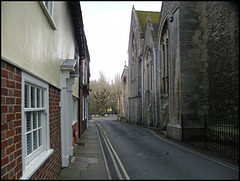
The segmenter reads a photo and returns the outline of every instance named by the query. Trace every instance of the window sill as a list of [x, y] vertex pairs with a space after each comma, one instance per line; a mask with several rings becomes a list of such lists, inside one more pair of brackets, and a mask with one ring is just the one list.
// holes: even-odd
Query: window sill
[[53, 149], [49, 149], [51, 150], [44, 151], [31, 161], [25, 166], [25, 171], [24, 175], [19, 179], [21, 180], [27, 180], [31, 178], [31, 177], [40, 167], [52, 154], [54, 151]]

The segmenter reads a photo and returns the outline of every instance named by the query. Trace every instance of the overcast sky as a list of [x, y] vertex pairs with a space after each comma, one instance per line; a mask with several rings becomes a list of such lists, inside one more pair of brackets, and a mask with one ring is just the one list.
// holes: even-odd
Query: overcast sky
[[136, 10], [151, 11], [155, 11], [160, 12], [161, 6], [161, 1], [80, 1], [83, 19], [84, 28], [91, 60], [90, 65], [90, 71], [91, 75], [90, 80], [98, 80], [99, 71], [102, 70], [107, 78], [110, 80], [114, 79], [114, 78], [117, 73], [121, 75], [124, 67], [125, 61], [128, 66], [128, 54], [127, 54], [129, 35], [131, 15], [133, 4]]

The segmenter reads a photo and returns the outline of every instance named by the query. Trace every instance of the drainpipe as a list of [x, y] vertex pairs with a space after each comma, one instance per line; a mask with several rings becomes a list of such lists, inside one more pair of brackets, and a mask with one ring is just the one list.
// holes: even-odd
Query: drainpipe
[[129, 89], [129, 85], [130, 87], [129, 82], [129, 66], [128, 64], [127, 73], [127, 122], [129, 122], [129, 110], [130, 112], [129, 107], [129, 94], [130, 96]]
[[88, 94], [87, 97], [87, 99], [86, 103], [87, 101], [86, 108], [86, 114], [87, 118], [86, 123], [86, 129], [90, 128], [89, 127], [89, 111], [88, 113], [89, 109], [89, 103], [90, 99]]
[[144, 55], [143, 53], [142, 62], [142, 124], [144, 124]]
[[156, 77], [157, 73], [156, 70], [157, 72], [156, 63], [156, 55], [155, 42], [153, 45], [154, 60], [154, 69], [155, 83], [155, 108], [156, 122], [155, 126], [158, 126], [158, 118], [157, 103], [157, 78]]
[[80, 56], [79, 59], [79, 76], [78, 80], [79, 79], [78, 94], [79, 99], [78, 100], [78, 132], [79, 134], [78, 136], [80, 139], [81, 135], [81, 126], [80, 128], [81, 116], [80, 114], [81, 110], [81, 78], [82, 80], [81, 71], [82, 60], [83, 61], [81, 54]]
[[[159, 105], [160, 112], [159, 110], [159, 115], [160, 119], [158, 124], [161, 126], [162, 126], [162, 112], [161, 108], [162, 109], [161, 105], [162, 107], [161, 102], [161, 68], [160, 66], [159, 81], [160, 79], [159, 86], [159, 103], [160, 107]], [[159, 62], [161, 62], [161, 53], [162, 52], [158, 51], [159, 57]]]

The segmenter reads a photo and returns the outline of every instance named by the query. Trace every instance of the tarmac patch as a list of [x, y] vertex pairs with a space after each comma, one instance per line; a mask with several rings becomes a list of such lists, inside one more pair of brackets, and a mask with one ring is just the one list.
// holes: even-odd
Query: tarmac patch
[[81, 157], [72, 157], [71, 162], [75, 162], [76, 164], [76, 162], [83, 163], [98, 163], [98, 159], [96, 158]]

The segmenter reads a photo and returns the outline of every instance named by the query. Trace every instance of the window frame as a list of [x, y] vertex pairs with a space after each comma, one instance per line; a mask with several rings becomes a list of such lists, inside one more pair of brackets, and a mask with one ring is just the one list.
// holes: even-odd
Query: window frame
[[[23, 72], [22, 73], [22, 79], [21, 100], [22, 100], [21, 105], [21, 114], [22, 120], [21, 122], [22, 132], [22, 175], [21, 179], [29, 179], [40, 167], [52, 154], [54, 150], [50, 149], [50, 145], [49, 112], [49, 88], [48, 84], [33, 76], [27, 73]], [[42, 121], [42, 146], [37, 149], [34, 151], [28, 156], [27, 153], [27, 136], [24, 135], [27, 133], [26, 126], [26, 119], [25, 121], [26, 116], [26, 112], [42, 112], [41, 117], [43, 118]], [[30, 85], [36, 88], [40, 88], [44, 90], [43, 101], [44, 99], [44, 107], [40, 108], [29, 108], [25, 108], [25, 85]], [[37, 91], [35, 91], [35, 96], [37, 95]], [[36, 101], [35, 103], [35, 107], [37, 105]]]
[[82, 73], [82, 82], [84, 86], [86, 84], [85, 75], [85, 60], [83, 60], [82, 65], [83, 65], [82, 70], [83, 70]]
[[161, 63], [162, 71], [161, 72], [162, 76], [162, 83], [163, 87], [162, 89], [162, 93], [165, 94], [169, 95], [169, 48], [168, 44], [169, 40], [168, 33], [168, 28], [166, 23], [165, 22], [164, 27], [162, 33], [161, 41], [160, 45], [161, 49], [160, 48], [161, 54]]
[[[50, 24], [54, 30], [57, 30], [57, 27], [53, 19], [54, 9], [54, 1], [39, 1], [40, 4]], [[50, 5], [49, 6], [44, 3], [48, 2], [46, 3]]]
[[54, 2], [52, 1], [42, 1], [42, 2], [48, 11], [50, 16], [53, 17], [53, 10]]
[[152, 82], [153, 74], [152, 76], [153, 72], [153, 69], [152, 71], [153, 67], [152, 58], [151, 53], [149, 48], [146, 53], [146, 57], [147, 69], [147, 81], [148, 79], [147, 87], [147, 91], [150, 91], [148, 92], [152, 91]]
[[73, 117], [72, 115], [73, 119], [72, 122], [72, 126], [74, 126], [77, 122], [77, 98], [73, 97], [73, 106], [72, 104], [73, 108], [73, 111], [72, 109], [73, 113]]

